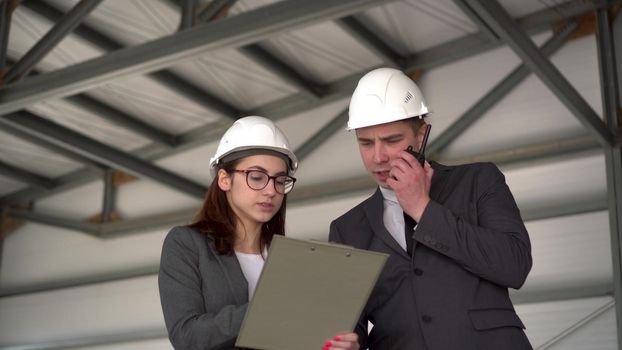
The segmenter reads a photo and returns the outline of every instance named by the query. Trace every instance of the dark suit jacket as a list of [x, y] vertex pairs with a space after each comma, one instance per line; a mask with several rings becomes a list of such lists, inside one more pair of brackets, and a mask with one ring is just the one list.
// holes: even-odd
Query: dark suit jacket
[[[524, 283], [532, 264], [530, 242], [516, 204], [502, 174], [493, 164], [483, 163], [451, 167], [433, 163], [434, 173], [430, 195], [431, 201], [425, 210], [414, 234], [414, 253], [412, 259], [390, 235], [383, 224], [383, 198], [379, 189], [369, 198], [331, 223], [329, 240], [357, 247], [391, 254], [363, 312], [357, 329], [363, 349], [367, 346], [371, 349], [412, 349], [447, 350], [462, 349], [493, 350], [532, 349], [523, 331], [524, 326], [515, 312], [508, 295], [508, 287], [519, 288]], [[368, 319], [374, 326], [368, 338], [366, 330]]]
[[235, 349], [234, 344], [240, 329], [248, 304], [248, 285], [235, 254], [227, 255], [220, 255], [215, 251], [212, 238], [187, 227], [175, 227], [168, 234], [163, 245], [159, 275], [159, 288], [164, 317], [170, 340], [175, 349], [202, 349]]

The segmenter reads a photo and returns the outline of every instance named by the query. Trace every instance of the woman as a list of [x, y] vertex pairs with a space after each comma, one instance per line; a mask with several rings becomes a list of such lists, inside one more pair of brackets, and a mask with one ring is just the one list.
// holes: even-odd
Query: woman
[[[159, 288], [165, 321], [171, 342], [176, 349], [234, 349], [235, 341], [265, 260], [267, 249], [274, 235], [284, 235], [284, 226], [286, 206], [286, 195], [293, 187], [296, 179], [292, 177], [297, 168], [297, 161], [285, 136], [272, 121], [262, 117], [250, 116], [238, 120], [229, 128], [220, 141], [216, 154], [210, 161], [210, 170], [213, 179], [202, 207], [192, 225], [173, 228], [166, 237], [163, 247], [159, 275]], [[323, 344], [318, 344], [318, 349], [358, 349], [358, 336], [354, 333], [342, 333]]]

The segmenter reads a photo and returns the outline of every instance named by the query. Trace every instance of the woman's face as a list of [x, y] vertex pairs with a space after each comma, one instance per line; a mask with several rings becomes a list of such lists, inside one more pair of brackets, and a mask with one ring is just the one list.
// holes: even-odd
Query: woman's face
[[278, 211], [282, 204], [284, 195], [277, 192], [274, 185], [274, 179], [269, 179], [267, 184], [263, 189], [257, 190], [252, 189], [248, 184], [249, 183], [256, 187], [258, 183], [257, 178], [250, 174], [247, 182], [247, 174], [239, 171], [255, 170], [263, 172], [271, 176], [287, 175], [287, 169], [286, 162], [280, 157], [269, 155], [253, 155], [241, 159], [231, 174], [227, 174], [224, 170], [219, 170], [218, 174], [219, 180], [219, 187], [226, 192], [227, 199], [232, 209], [245, 226], [250, 226], [260, 225], [270, 220]]

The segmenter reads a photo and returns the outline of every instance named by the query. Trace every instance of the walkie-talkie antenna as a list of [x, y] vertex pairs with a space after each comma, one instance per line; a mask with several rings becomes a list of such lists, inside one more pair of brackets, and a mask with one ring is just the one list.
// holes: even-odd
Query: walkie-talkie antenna
[[431, 125], [429, 124], [426, 125], [426, 130], [424, 136], [424, 138], [419, 151], [419, 154], [423, 155], [425, 154], [425, 150], [430, 132], [431, 128]]

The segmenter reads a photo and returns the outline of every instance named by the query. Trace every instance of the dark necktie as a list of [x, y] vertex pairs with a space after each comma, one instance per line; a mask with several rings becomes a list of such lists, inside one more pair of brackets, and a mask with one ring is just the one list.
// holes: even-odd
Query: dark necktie
[[404, 218], [404, 223], [406, 243], [407, 249], [407, 253], [412, 256], [413, 246], [413, 240], [414, 228], [416, 224], [416, 221], [411, 217], [404, 212], [403, 214]]

